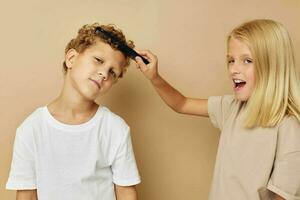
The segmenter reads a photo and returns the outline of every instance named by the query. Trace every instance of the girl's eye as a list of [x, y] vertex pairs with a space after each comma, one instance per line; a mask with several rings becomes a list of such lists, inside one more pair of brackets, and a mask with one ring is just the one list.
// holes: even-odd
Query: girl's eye
[[245, 59], [245, 61], [243, 62], [248, 63], [252, 63], [252, 60], [250, 59]]
[[229, 60], [227, 61], [229, 65], [230, 64], [234, 62], [234, 60]]

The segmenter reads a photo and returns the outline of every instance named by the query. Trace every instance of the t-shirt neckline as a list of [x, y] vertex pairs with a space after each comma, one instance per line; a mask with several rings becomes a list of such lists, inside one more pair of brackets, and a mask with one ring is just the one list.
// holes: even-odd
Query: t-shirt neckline
[[96, 121], [102, 110], [102, 106], [99, 106], [95, 114], [87, 121], [83, 123], [79, 124], [66, 124], [54, 118], [54, 117], [50, 112], [47, 106], [47, 105], [42, 108], [42, 109], [47, 122], [56, 127], [57, 128], [69, 131], [80, 131], [85, 130], [90, 128], [92, 124]]

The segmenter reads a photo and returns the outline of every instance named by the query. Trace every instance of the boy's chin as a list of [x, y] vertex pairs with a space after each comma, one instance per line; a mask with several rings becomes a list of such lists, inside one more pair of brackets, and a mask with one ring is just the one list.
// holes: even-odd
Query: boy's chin
[[94, 92], [88, 91], [85, 91], [81, 92], [81, 96], [84, 97], [82, 98], [88, 101], [91, 101], [92, 102], [96, 100], [99, 95], [100, 94], [98, 94]]
[[81, 92], [80, 92], [82, 97], [87, 100], [91, 101], [95, 101], [98, 97], [102, 96], [105, 91], [101, 90], [102, 91], [96, 90], [95, 89], [90, 87], [85, 87], [87, 88], [81, 88]]

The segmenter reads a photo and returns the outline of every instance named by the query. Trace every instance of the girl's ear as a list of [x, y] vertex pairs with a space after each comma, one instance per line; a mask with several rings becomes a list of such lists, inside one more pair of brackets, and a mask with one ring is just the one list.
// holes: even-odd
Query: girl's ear
[[65, 62], [68, 69], [71, 69], [73, 65], [75, 60], [79, 53], [74, 49], [69, 49], [66, 54], [65, 57]]

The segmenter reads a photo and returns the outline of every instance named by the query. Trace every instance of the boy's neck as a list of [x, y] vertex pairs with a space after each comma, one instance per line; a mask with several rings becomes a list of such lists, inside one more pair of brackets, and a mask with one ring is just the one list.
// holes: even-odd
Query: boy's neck
[[92, 118], [97, 111], [99, 106], [99, 105], [92, 101], [85, 99], [80, 98], [78, 95], [73, 93], [68, 90], [63, 89], [60, 95], [54, 100], [50, 103], [49, 103], [47, 107], [52, 116], [59, 121], [63, 123], [70, 124], [80, 124], [85, 122]]

